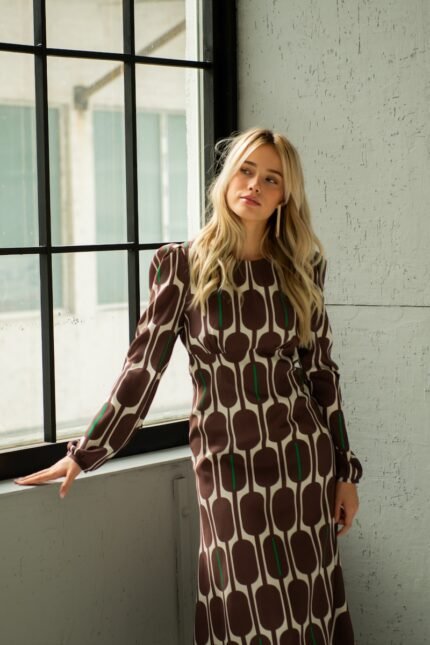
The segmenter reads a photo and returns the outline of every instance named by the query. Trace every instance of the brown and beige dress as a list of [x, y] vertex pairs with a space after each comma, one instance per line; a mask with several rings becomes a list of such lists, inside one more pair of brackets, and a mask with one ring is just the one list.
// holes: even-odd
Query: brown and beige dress
[[[314, 346], [309, 350], [298, 347], [295, 311], [280, 287], [279, 280], [270, 260], [240, 261], [235, 271], [235, 288], [212, 293], [206, 314], [191, 308], [187, 244], [170, 243], [156, 250], [150, 269], [150, 301], [141, 318], [122, 371], [106, 403], [101, 407], [82, 439], [70, 442], [68, 454], [86, 471], [96, 469], [128, 442], [147, 412], [179, 335], [189, 354], [189, 369], [194, 388], [189, 437], [195, 474], [200, 517], [200, 540], [194, 638], [195, 645], [354, 645], [354, 636], [345, 592], [334, 519], [335, 481], [358, 482], [362, 474], [362, 465], [350, 449], [343, 415], [338, 367], [331, 357], [332, 333], [325, 306], [321, 315], [313, 315]], [[322, 261], [315, 267], [315, 281], [323, 289], [326, 265]]]

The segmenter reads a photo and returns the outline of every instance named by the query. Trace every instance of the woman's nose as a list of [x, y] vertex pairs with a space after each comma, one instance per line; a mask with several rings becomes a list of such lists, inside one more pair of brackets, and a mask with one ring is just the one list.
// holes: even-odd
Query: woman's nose
[[257, 176], [253, 176], [255, 177], [250, 178], [249, 183], [249, 187], [257, 191], [258, 190], [259, 192], [260, 188], [260, 181], [258, 177]]

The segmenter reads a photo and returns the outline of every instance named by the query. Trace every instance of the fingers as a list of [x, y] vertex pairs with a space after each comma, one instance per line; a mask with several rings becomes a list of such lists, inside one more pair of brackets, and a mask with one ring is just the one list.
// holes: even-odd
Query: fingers
[[73, 463], [69, 468], [66, 476], [64, 481], [60, 487], [60, 498], [64, 498], [68, 492], [73, 482], [81, 470], [78, 465]]
[[339, 519], [337, 523], [342, 524], [343, 528], [337, 532], [337, 537], [345, 534], [349, 531], [352, 526], [353, 519], [355, 514], [352, 509], [349, 509], [349, 507], [342, 507]]
[[32, 474], [22, 477], [15, 479], [14, 482], [20, 485], [37, 485], [56, 478], [58, 475], [53, 474], [51, 468], [47, 468]]
[[338, 537], [345, 534], [350, 530], [351, 526], [351, 524], [347, 525], [346, 522], [344, 525], [343, 523], [342, 529], [337, 531], [336, 535]]
[[334, 519], [336, 523], [339, 523], [341, 518], [342, 502], [342, 501], [339, 495], [336, 495], [334, 513]]
[[334, 512], [334, 520], [336, 524], [340, 524], [344, 527], [337, 532], [337, 536], [345, 535], [351, 528], [354, 517], [358, 510], [359, 504], [356, 486], [357, 485], [344, 482], [338, 482], [336, 489]]
[[53, 480], [63, 477], [65, 477], [65, 480], [62, 484], [60, 490], [60, 496], [64, 497], [74, 480], [81, 471], [81, 469], [70, 457], [65, 457], [50, 467], [37, 472], [14, 480], [19, 485], [40, 485]]

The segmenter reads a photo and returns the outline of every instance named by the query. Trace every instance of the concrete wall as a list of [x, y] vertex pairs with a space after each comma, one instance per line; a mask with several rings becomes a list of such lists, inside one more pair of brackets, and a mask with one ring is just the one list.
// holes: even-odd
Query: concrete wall
[[430, 626], [428, 617], [430, 557], [428, 546], [429, 507], [427, 503], [430, 456], [429, 420], [430, 416], [430, 219], [427, 212], [430, 199], [430, 122], [428, 109], [430, 94], [430, 4], [425, 0], [373, 0], [325, 0], [319, 3], [312, 0], [238, 0], [239, 44], [239, 126], [263, 125], [283, 131], [301, 152], [315, 227], [326, 248], [329, 260], [326, 293], [335, 339], [335, 351], [343, 379], [343, 395], [351, 445], [363, 463], [364, 475], [359, 487], [360, 508], [351, 532], [340, 540], [348, 594], [358, 645], [406, 645], [430, 642]]
[[189, 447], [162, 451], [155, 456], [146, 455], [110, 461], [100, 471], [80, 475], [64, 500], [59, 499], [57, 483], [26, 490], [10, 483], [0, 483], [0, 569], [2, 583], [0, 587], [1, 645], [143, 645], [188, 645], [192, 640], [194, 599], [197, 577], [198, 531], [194, 482]]

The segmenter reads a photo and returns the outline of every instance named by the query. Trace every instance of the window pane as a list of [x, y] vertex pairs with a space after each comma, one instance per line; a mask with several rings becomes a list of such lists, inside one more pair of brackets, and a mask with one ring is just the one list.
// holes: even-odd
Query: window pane
[[31, 56], [3, 53], [0, 56], [0, 184], [0, 242], [2, 246], [30, 246], [38, 243], [36, 159], [33, 60]]
[[[30, 107], [0, 105], [0, 202], [1, 206], [0, 235], [2, 246], [32, 246], [38, 244], [38, 214], [35, 157], [34, 108]], [[38, 267], [26, 255], [28, 284], [22, 285], [18, 271], [13, 271], [14, 261], [10, 265], [8, 274], [9, 294], [9, 301], [3, 305], [11, 310], [31, 309], [38, 306], [38, 297], [33, 296], [33, 292], [38, 294]], [[60, 230], [61, 201], [59, 175], [60, 171], [58, 131], [58, 114], [56, 110], [49, 110], [50, 129], [49, 133], [51, 168], [51, 217], [53, 236], [58, 235]], [[54, 306], [61, 306], [62, 294], [60, 290], [54, 292]], [[62, 271], [60, 259], [54, 255], [53, 261], [58, 271]], [[15, 264], [22, 269], [23, 265], [15, 259]], [[33, 269], [33, 277], [29, 275]]]
[[122, 0], [46, 0], [47, 38], [48, 47], [118, 52], [122, 51]]
[[[64, 224], [62, 217], [65, 213], [62, 208], [62, 188], [65, 193], [65, 186], [61, 185], [62, 171], [62, 165], [63, 161], [60, 154], [60, 111], [56, 108], [48, 108], [49, 136], [50, 189], [51, 227], [51, 238], [54, 244], [62, 240]], [[57, 274], [57, 280], [53, 285], [53, 300], [54, 308], [63, 306], [63, 298], [64, 282], [67, 276], [63, 274], [63, 264], [62, 257], [55, 253], [52, 257], [53, 272]]]
[[[128, 310], [126, 306], [103, 308], [97, 307], [97, 292], [99, 287], [97, 279], [97, 262], [95, 253], [71, 253], [63, 258], [63, 262], [69, 265], [69, 287], [64, 310], [57, 311], [54, 316], [57, 421], [58, 421], [58, 437], [78, 436], [93, 416], [98, 408], [110, 393], [112, 386], [120, 371], [128, 346]], [[126, 275], [127, 252], [104, 252], [107, 277], [113, 285], [117, 279], [115, 273], [118, 269], [122, 275]], [[54, 273], [54, 285], [59, 279], [58, 275]]]
[[[42, 426], [43, 422], [40, 312], [38, 256], [0, 256], [0, 382], [2, 409], [0, 417], [0, 449], [25, 443], [31, 443], [43, 440]], [[27, 308], [34, 311], [24, 313]], [[16, 313], [19, 308], [23, 313]]]
[[135, 28], [136, 54], [164, 58], [195, 60], [201, 60], [200, 32], [199, 25], [200, 2], [195, 0], [135, 0]]
[[[179, 337], [177, 339], [166, 372], [164, 373], [144, 424], [157, 421], [188, 417], [191, 411], [192, 395], [192, 385], [188, 368], [189, 357]], [[141, 303], [141, 315], [148, 305], [149, 293], [149, 268], [155, 251], [140, 251], [140, 281]]]
[[59, 182], [64, 193], [61, 205], [61, 229], [53, 230], [53, 244], [89, 244], [99, 242], [126, 242], [126, 206], [124, 173], [123, 78], [122, 67], [113, 62], [53, 58], [48, 60], [49, 105], [59, 111], [58, 134], [61, 158]]
[[0, 38], [0, 42], [23, 44], [33, 44], [33, 4], [32, 0], [20, 0], [19, 2], [12, 0], [1, 3]]
[[192, 398], [192, 382], [190, 376], [188, 367], [189, 359], [187, 352], [180, 339], [178, 338], [172, 352], [171, 358], [157, 390], [149, 412], [147, 416], [144, 420], [143, 425], [150, 424], [154, 422], [165, 421], [181, 418], [188, 418], [191, 412]]
[[156, 251], [154, 248], [154, 250], [144, 251], [139, 252], [140, 272], [140, 301], [141, 311], [143, 311], [147, 304], [149, 299], [149, 271], [152, 259]]
[[139, 233], [140, 241], [144, 243], [161, 241], [163, 237], [162, 222], [162, 169], [160, 113], [140, 111], [137, 114], [137, 144], [138, 166], [138, 192], [139, 214]]
[[199, 228], [200, 212], [199, 157], [199, 133], [198, 98], [200, 71], [176, 68], [145, 66], [139, 65], [136, 70], [137, 123], [138, 185], [140, 228], [140, 242], [183, 241]]
[[36, 256], [29, 255], [17, 256], [12, 256], [1, 256], [2, 268], [0, 275], [0, 313], [26, 311], [40, 308], [39, 258]]
[[102, 305], [113, 304], [126, 304], [128, 300], [127, 275], [127, 262], [123, 252], [119, 251], [117, 252], [102, 252], [97, 254], [97, 303]]
[[[96, 212], [96, 242], [101, 243], [117, 243], [126, 239], [126, 213], [124, 127], [124, 115], [122, 111], [114, 110], [94, 110], [93, 117], [95, 194]], [[117, 216], [121, 213], [122, 217]]]
[[183, 240], [187, 238], [187, 220], [186, 216], [187, 198], [187, 161], [186, 138], [186, 120], [184, 114], [178, 114], [174, 115], [167, 115], [168, 178], [169, 194], [168, 192], [169, 236], [174, 240]]

